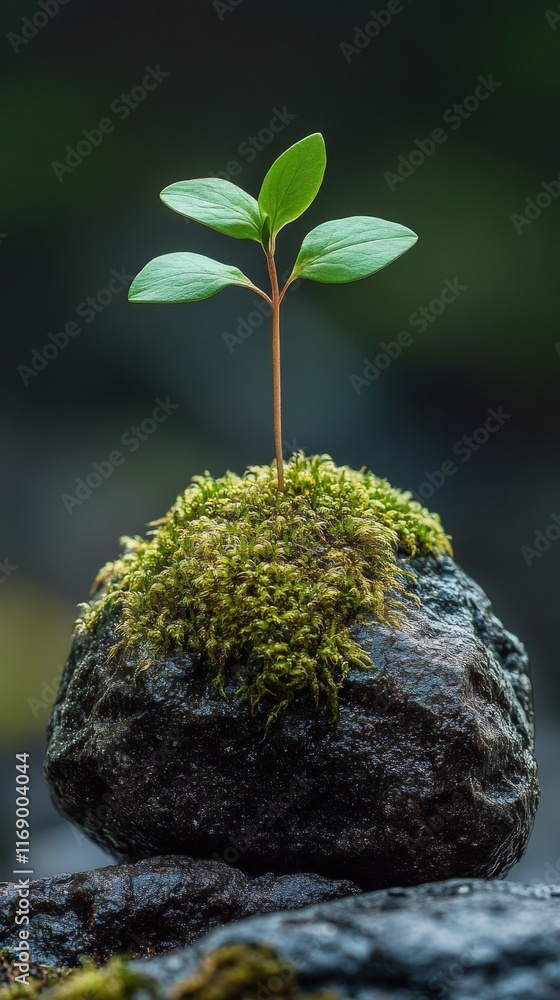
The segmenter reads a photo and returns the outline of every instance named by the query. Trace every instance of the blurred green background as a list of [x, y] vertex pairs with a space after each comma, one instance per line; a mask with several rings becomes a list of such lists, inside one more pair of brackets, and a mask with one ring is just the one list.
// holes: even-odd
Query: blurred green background
[[[254, 309], [251, 294], [233, 288], [206, 302], [184, 307], [131, 306], [124, 291], [106, 293], [114, 269], [131, 276], [156, 254], [189, 249], [222, 259], [263, 280], [265, 270], [256, 245], [228, 239], [172, 214], [157, 197], [169, 182], [224, 171], [254, 195], [271, 161], [291, 143], [318, 129], [326, 138], [329, 161], [324, 187], [308, 213], [281, 235], [280, 266], [289, 267], [308, 228], [331, 218], [366, 213], [406, 224], [421, 236], [416, 248], [381, 274], [351, 286], [304, 284], [286, 299], [283, 339], [286, 456], [295, 448], [329, 453], [340, 463], [369, 466], [396, 485], [430, 495], [429, 476], [454, 457], [453, 445], [483, 425], [488, 409], [502, 407], [511, 417], [427, 499], [453, 537], [457, 560], [488, 591], [498, 614], [527, 644], [533, 663], [544, 801], [529, 852], [512, 877], [545, 880], [560, 853], [557, 621], [560, 542], [528, 562], [521, 550], [560, 513], [559, 434], [558, 232], [560, 197], [529, 211], [535, 219], [515, 224], [546, 183], [559, 181], [560, 6], [514, 2], [455, 4], [409, 0], [389, 4], [239, 0], [148, 3], [67, 2], [4, 1], [1, 12], [3, 195], [0, 217], [0, 270], [3, 284], [2, 459], [0, 620], [2, 640], [0, 719], [6, 811], [10, 815], [14, 751], [33, 751], [36, 874], [100, 864], [103, 856], [56, 818], [40, 773], [44, 729], [76, 614], [99, 567], [116, 553], [118, 536], [143, 532], [147, 521], [162, 515], [194, 474], [272, 460], [270, 342], [266, 323], [234, 346], [229, 337]], [[124, 463], [69, 512], [63, 499], [118, 447], [126, 453]], [[119, 444], [121, 436], [150, 416], [158, 396], [180, 407], [133, 451]], [[373, 382], [355, 389], [352, 381], [403, 330], [414, 340]], [[438, 298], [446, 280], [465, 286], [459, 297], [421, 329], [412, 315]], [[63, 169], [67, 155], [108, 117], [103, 139]], [[12, 868], [10, 824], [4, 823], [0, 838], [6, 878]], [[440, 127], [447, 138], [420, 162], [419, 147]], [[72, 321], [81, 329], [59, 350], [52, 341]], [[479, 77], [491, 78], [491, 94], [475, 108]], [[151, 92], [138, 90], [149, 66], [161, 80]], [[268, 126], [279, 111], [286, 124], [275, 135]], [[399, 165], [406, 179], [388, 184]]]

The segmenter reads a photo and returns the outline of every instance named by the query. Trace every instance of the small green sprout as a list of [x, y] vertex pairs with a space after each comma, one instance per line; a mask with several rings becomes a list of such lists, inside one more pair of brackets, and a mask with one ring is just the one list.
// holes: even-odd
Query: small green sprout
[[183, 303], [202, 300], [233, 284], [247, 288], [266, 300], [272, 311], [273, 410], [277, 482], [278, 490], [284, 493], [284, 471], [282, 455], [280, 330], [280, 307], [289, 287], [297, 279], [305, 278], [324, 283], [344, 283], [364, 278], [383, 268], [412, 247], [417, 241], [417, 235], [402, 225], [367, 216], [356, 216], [328, 222], [318, 226], [305, 237], [292, 271], [283, 288], [279, 287], [275, 258], [276, 238], [282, 228], [302, 215], [314, 200], [321, 186], [326, 165], [325, 143], [321, 134], [317, 133], [303, 139], [284, 152], [273, 164], [265, 177], [257, 200], [234, 184], [221, 178], [203, 178], [177, 182], [165, 188], [160, 196], [164, 204], [180, 214], [236, 239], [249, 239], [261, 244], [266, 257], [270, 282], [270, 294], [259, 288], [237, 268], [195, 253], [177, 252], [157, 257], [142, 269], [129, 288], [129, 300], [135, 302]]

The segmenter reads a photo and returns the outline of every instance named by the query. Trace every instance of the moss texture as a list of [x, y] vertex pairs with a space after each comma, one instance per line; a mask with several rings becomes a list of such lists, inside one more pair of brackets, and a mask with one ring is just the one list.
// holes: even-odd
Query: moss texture
[[278, 493], [274, 466], [252, 467], [241, 478], [229, 472], [223, 478], [197, 477], [146, 538], [123, 539], [124, 555], [104, 568], [95, 584], [104, 586], [100, 597], [85, 607], [76, 627], [80, 633], [94, 628], [112, 609], [118, 609], [119, 647], [134, 655], [140, 669], [148, 668], [159, 658], [185, 649], [207, 662], [215, 686], [223, 695], [225, 682], [232, 676], [238, 681], [238, 693], [253, 709], [265, 697], [270, 704], [269, 725], [301, 693], [311, 693], [316, 703], [324, 702], [332, 719], [336, 718], [339, 690], [351, 667], [371, 668], [372, 664], [350, 632], [356, 621], [403, 626], [408, 574], [398, 556], [435, 555], [452, 550], [438, 518], [410, 497], [369, 472], [337, 467], [328, 456], [307, 457], [299, 453], [286, 466], [286, 493]]
[[54, 968], [36, 963], [30, 963], [28, 985], [16, 982], [16, 977], [21, 975], [20, 969], [14, 964], [14, 960], [8, 949], [0, 949], [0, 997], [6, 1000], [18, 1000], [23, 997], [32, 1000], [41, 995], [48, 989], [59, 983], [71, 974], [71, 970]]
[[96, 968], [92, 963], [86, 964], [82, 970], [68, 969], [53, 969], [34, 965], [31, 969], [27, 985], [14, 982], [16, 972], [8, 959], [7, 953], [0, 952], [0, 969], [4, 974], [3, 982], [12, 984], [0, 989], [1, 1000], [35, 1000], [39, 997], [49, 1000], [127, 1000], [141, 987], [147, 996], [155, 995], [152, 981], [132, 970], [124, 959], [117, 957], [112, 959], [102, 968]]
[[[324, 991], [311, 995], [300, 992], [295, 972], [290, 964], [278, 957], [274, 949], [268, 946], [229, 945], [209, 953], [203, 958], [197, 971], [177, 984], [170, 992], [170, 1000], [262, 1000], [263, 996], [283, 1000], [339, 1000], [337, 993]], [[116, 956], [100, 969], [89, 963], [81, 970], [35, 969], [29, 980], [29, 985], [8, 985], [2, 990], [2, 983], [12, 982], [11, 965], [6, 953], [0, 953], [0, 996], [6, 1000], [35, 1000], [40, 997], [46, 1000], [128, 1000], [140, 989], [143, 996], [162, 996], [154, 981], [131, 968], [126, 959]]]
[[[305, 1000], [305, 994], [301, 993], [293, 967], [279, 957], [272, 947], [262, 946], [229, 945], [208, 954], [202, 959], [199, 969], [190, 977], [180, 982], [171, 994], [171, 1000], [260, 1000], [264, 997], [279, 1000]], [[318, 1000], [337, 1000], [337, 994], [322, 992], [313, 995]]]

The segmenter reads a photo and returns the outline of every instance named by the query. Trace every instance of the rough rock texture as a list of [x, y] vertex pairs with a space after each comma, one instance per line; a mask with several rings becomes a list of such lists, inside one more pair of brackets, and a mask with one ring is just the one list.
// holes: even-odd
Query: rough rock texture
[[[30, 894], [30, 945], [34, 963], [72, 967], [80, 965], [80, 956], [88, 955], [98, 962], [104, 962], [115, 953], [134, 955], [162, 954], [192, 943], [214, 927], [252, 915], [296, 908], [358, 892], [358, 887], [347, 881], [334, 882], [311, 874], [300, 874], [276, 878], [269, 874], [252, 881], [238, 870], [214, 861], [198, 861], [173, 855], [74, 874], [64, 874], [31, 882]], [[4, 883], [0, 888], [0, 948], [10, 949], [14, 942], [15, 915], [20, 898], [14, 887]]]
[[[189, 949], [162, 958], [134, 963], [136, 969], [152, 976], [164, 997], [175, 982], [193, 974], [204, 954], [228, 944], [271, 945], [296, 968], [300, 987], [305, 994], [327, 988], [350, 1000], [429, 1000], [444, 997], [448, 1000], [557, 1000], [560, 995], [560, 886], [521, 886], [509, 883], [454, 880], [448, 883], [367, 894], [316, 906], [294, 913], [281, 913], [250, 919], [213, 932]], [[273, 997], [275, 986], [264, 983], [261, 997]]]
[[172, 852], [197, 857], [221, 857], [252, 874], [311, 870], [332, 878], [349, 878], [368, 889], [461, 877], [500, 877], [522, 856], [531, 830], [539, 796], [533, 748], [531, 695], [526, 654], [521, 644], [497, 620], [485, 595], [448, 557], [422, 557], [406, 563], [416, 576], [421, 606], [410, 605], [408, 630], [372, 626], [354, 631], [377, 667], [368, 671], [353, 670], [341, 693], [340, 723], [334, 729], [308, 699], [299, 700], [262, 740], [267, 707], [261, 704], [253, 719], [230, 687], [227, 701], [215, 694], [204, 665], [185, 654], [159, 662], [135, 676], [134, 663], [123, 656], [108, 656], [115, 639], [114, 622], [75, 640], [51, 720], [45, 771], [56, 807], [120, 860]]

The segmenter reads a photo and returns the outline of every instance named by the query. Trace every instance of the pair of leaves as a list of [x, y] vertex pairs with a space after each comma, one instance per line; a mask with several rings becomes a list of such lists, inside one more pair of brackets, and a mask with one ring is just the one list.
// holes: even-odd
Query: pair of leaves
[[[315, 134], [295, 144], [277, 159], [266, 175], [257, 201], [231, 182], [218, 178], [195, 179], [170, 185], [160, 194], [164, 203], [179, 213], [232, 237], [260, 242], [267, 252], [273, 247], [276, 234], [287, 224], [300, 216], [314, 200], [322, 182], [326, 163], [325, 145], [321, 135]], [[411, 247], [418, 237], [404, 226], [365, 216], [358, 216], [326, 223], [315, 228], [305, 238], [289, 281], [302, 278], [328, 283], [347, 282], [366, 277], [386, 266]], [[194, 253], [174, 253], [155, 258], [134, 279], [129, 291], [130, 301], [175, 303], [200, 300], [209, 297], [229, 285], [240, 285], [259, 291], [241, 270]]]
[[310, 205], [320, 189], [326, 165], [326, 153], [323, 137], [317, 133], [302, 140], [283, 153], [274, 163], [264, 179], [258, 201], [233, 183], [222, 178], [206, 178], [183, 181], [170, 185], [162, 191], [160, 197], [167, 206], [184, 216], [204, 224], [226, 235], [241, 239], [250, 239], [268, 245], [268, 235], [274, 237], [287, 224], [298, 218]]

